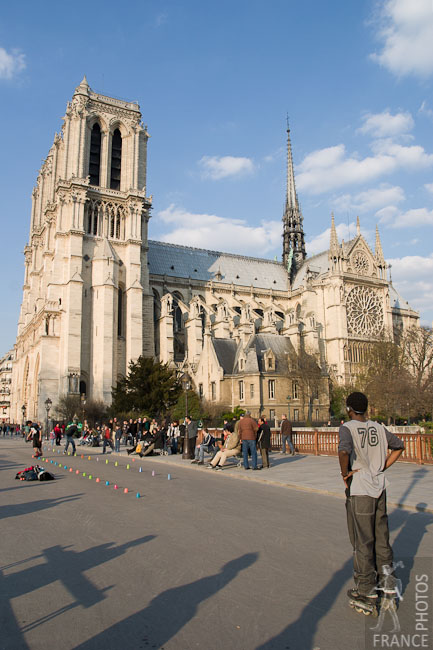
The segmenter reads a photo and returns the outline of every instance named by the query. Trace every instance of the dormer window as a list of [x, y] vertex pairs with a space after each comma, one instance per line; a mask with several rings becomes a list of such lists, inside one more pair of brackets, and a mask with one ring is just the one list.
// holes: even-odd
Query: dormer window
[[274, 368], [274, 363], [272, 358], [270, 358], [272, 357], [268, 358], [268, 370], [273, 370]]

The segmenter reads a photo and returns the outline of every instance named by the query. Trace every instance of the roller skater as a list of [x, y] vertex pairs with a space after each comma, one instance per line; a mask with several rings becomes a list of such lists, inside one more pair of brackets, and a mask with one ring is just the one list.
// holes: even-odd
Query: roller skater
[[362, 613], [367, 616], [367, 615], [378, 616], [378, 611], [377, 604], [378, 600], [377, 595], [364, 596], [359, 593], [356, 588], [353, 588], [348, 590], [347, 594], [349, 598], [349, 606], [357, 611], [357, 612]]
[[[356, 392], [349, 395], [346, 401], [346, 407], [350, 420], [341, 426], [339, 432], [339, 458], [341, 473], [345, 485], [347, 521], [349, 536], [353, 549], [354, 575], [355, 587], [348, 591], [349, 605], [357, 611], [367, 615], [378, 616], [378, 591], [383, 590], [383, 596], [387, 595], [381, 585], [388, 584], [393, 577], [393, 553], [389, 541], [389, 532], [386, 505], [386, 481], [384, 473], [400, 456], [404, 449], [403, 442], [379, 423], [365, 418], [369, 399], [362, 393]], [[388, 448], [392, 452], [387, 456]]]

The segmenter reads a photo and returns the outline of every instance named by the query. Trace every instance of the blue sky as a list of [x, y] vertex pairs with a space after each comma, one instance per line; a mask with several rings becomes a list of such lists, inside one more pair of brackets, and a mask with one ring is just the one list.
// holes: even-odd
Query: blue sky
[[429, 0], [393, 0], [354, 2], [343, 0], [182, 0], [152, 0], [113, 2], [36, 3], [27, 1], [5, 5], [0, 12], [0, 95], [3, 130], [0, 163], [0, 212], [2, 228], [3, 288], [2, 353], [14, 344], [23, 280], [23, 248], [28, 240], [31, 194], [41, 162], [47, 154], [68, 102], [85, 73], [93, 90], [138, 102], [149, 130], [148, 193], [154, 195], [150, 238], [265, 257], [280, 256], [286, 168], [286, 118], [289, 114], [297, 188], [303, 211], [308, 254], [328, 248], [330, 219], [334, 211], [339, 237], [347, 240], [354, 233], [357, 214], [367, 240], [373, 242], [377, 223], [395, 286], [420, 314], [423, 323], [431, 324], [433, 317], [433, 260], [432, 249], [433, 203], [433, 46], [433, 3]]

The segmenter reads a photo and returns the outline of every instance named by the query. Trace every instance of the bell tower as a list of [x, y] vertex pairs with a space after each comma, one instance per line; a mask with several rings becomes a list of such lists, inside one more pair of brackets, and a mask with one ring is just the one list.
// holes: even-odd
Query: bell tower
[[45, 398], [49, 397], [55, 404], [59, 395], [77, 394], [111, 403], [111, 390], [120, 376], [126, 374], [129, 363], [142, 355], [153, 356], [153, 299], [150, 295], [147, 259], [147, 229], [152, 199], [146, 195], [147, 143], [149, 137], [138, 104], [109, 97], [93, 91], [84, 77], [67, 106], [61, 133], [55, 135], [54, 142], [39, 173], [33, 195], [29, 242], [25, 249], [25, 277], [23, 299], [19, 321], [13, 384], [17, 413], [25, 404], [28, 417], [43, 419]]

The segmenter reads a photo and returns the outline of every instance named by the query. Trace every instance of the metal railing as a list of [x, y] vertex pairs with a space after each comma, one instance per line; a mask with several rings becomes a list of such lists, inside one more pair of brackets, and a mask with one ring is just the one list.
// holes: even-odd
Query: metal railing
[[[309, 454], [319, 456], [338, 456], [338, 430], [328, 430], [324, 431], [312, 430], [298, 430], [294, 429], [292, 436], [293, 443], [298, 453]], [[419, 429], [416, 433], [395, 433], [399, 438], [403, 440], [405, 448], [399, 459], [400, 462], [411, 462], [419, 464], [433, 464], [433, 434], [420, 433]], [[271, 447], [273, 451], [280, 451], [282, 447], [281, 433], [275, 429], [271, 429]], [[218, 438], [221, 434], [221, 429], [209, 429], [210, 432]]]

